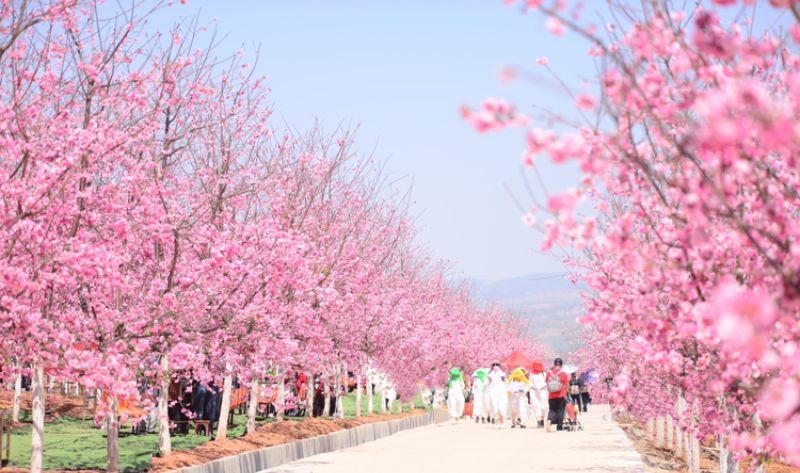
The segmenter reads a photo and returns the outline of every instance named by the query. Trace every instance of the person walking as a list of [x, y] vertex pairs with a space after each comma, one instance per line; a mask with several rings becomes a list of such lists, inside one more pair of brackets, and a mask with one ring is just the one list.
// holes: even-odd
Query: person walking
[[473, 405], [472, 418], [477, 422], [485, 423], [489, 417], [487, 401], [488, 393], [488, 369], [480, 368], [473, 373], [472, 389]]
[[508, 400], [506, 385], [506, 375], [501, 368], [499, 362], [493, 363], [490, 371], [487, 376], [488, 380], [488, 413], [492, 424], [498, 422], [502, 424], [506, 415]]
[[548, 408], [548, 395], [546, 379], [546, 375], [542, 362], [534, 362], [531, 368], [531, 373], [529, 377], [530, 387], [530, 398], [533, 416], [537, 422], [537, 428], [544, 428], [544, 423]]
[[512, 428], [516, 427], [527, 428], [528, 410], [528, 404], [527, 393], [529, 389], [529, 382], [526, 374], [523, 368], [517, 368], [509, 375], [509, 390], [510, 396], [509, 417], [512, 422]]
[[578, 378], [577, 373], [573, 372], [570, 376], [569, 384], [568, 397], [568, 401], [577, 405], [580, 403], [580, 383]]
[[584, 372], [579, 378], [579, 406], [582, 412], [587, 412], [590, 401], [590, 383], [588, 378]]
[[548, 419], [546, 427], [548, 432], [552, 432], [551, 427], [555, 424], [558, 431], [563, 430], [563, 423], [566, 404], [567, 391], [569, 384], [569, 376], [562, 371], [563, 361], [560, 357], [554, 360], [554, 365], [547, 374], [546, 379], [548, 394], [548, 404], [549, 408]]
[[449, 415], [454, 422], [463, 416], [465, 400], [465, 393], [464, 395], [465, 384], [460, 369], [454, 366], [450, 371], [450, 376], [448, 384], [448, 397], [447, 402]]

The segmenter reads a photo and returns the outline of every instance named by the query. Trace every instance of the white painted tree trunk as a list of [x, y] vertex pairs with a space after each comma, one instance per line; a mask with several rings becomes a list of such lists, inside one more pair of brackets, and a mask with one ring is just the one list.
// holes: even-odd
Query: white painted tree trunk
[[106, 471], [109, 473], [119, 473], [119, 443], [118, 434], [119, 430], [117, 410], [117, 399], [113, 396], [109, 396], [109, 411], [107, 421], [107, 438], [107, 466]]
[[733, 451], [728, 448], [727, 441], [728, 441], [727, 436], [722, 435], [718, 437], [719, 457], [719, 473], [739, 473], [739, 466], [738, 461], [735, 460]]
[[347, 391], [346, 386], [344, 388], [342, 385], [342, 378], [346, 378], [346, 368], [342, 368], [340, 367], [337, 378], [336, 389], [336, 416], [344, 420], [343, 397]]
[[306, 417], [313, 418], [314, 414], [313, 415], [315, 400], [315, 389], [314, 374], [311, 372], [307, 372], [307, 392], [306, 413]]
[[665, 433], [665, 424], [666, 422], [664, 416], [658, 416], [655, 420], [655, 446], [658, 448], [666, 448]]
[[323, 417], [328, 416], [330, 411], [330, 388], [331, 390], [330, 378], [324, 374], [322, 376], [325, 385], [324, 394], [323, 412], [322, 415]]
[[700, 442], [696, 435], [691, 435], [691, 462], [690, 473], [700, 473]]
[[284, 371], [280, 367], [277, 371], [278, 387], [278, 394], [276, 410], [276, 419], [280, 421], [284, 420], [285, 406], [285, 386]]
[[247, 415], [246, 433], [251, 434], [255, 432], [256, 428], [256, 418], [258, 403], [259, 381], [259, 375], [257, 370], [255, 370], [251, 381], [250, 396]]
[[45, 415], [45, 380], [43, 366], [37, 363], [33, 365], [31, 373], [32, 379], [32, 442], [31, 465], [30, 469], [31, 473], [41, 473], [43, 468], [44, 433]]
[[691, 468], [692, 468], [691, 461], [691, 437], [692, 435], [688, 432], [684, 432], [683, 435], [684, 439], [683, 444], [683, 458], [685, 462], [690, 473], [694, 473]]
[[381, 387], [380, 394], [380, 413], [385, 415], [386, 411], [386, 405], [387, 389], [386, 387], [382, 385]]
[[14, 390], [12, 410], [12, 423], [19, 423], [19, 416], [21, 405], [21, 400], [22, 374], [18, 373], [15, 378], [14, 386]]
[[[685, 458], [688, 449], [686, 448], [687, 444], [687, 434], [680, 427], [679, 423], [676, 432], [676, 439], [675, 443], [676, 447], [676, 455], [680, 458]], [[678, 416], [677, 420], [680, 421], [685, 418], [686, 404], [685, 398], [680, 394], [676, 406], [677, 417]]]
[[665, 440], [666, 448], [671, 451], [674, 451], [675, 446], [674, 443], [674, 433], [675, 429], [672, 416], [668, 414], [665, 419], [665, 433], [666, 435]]
[[169, 394], [170, 380], [168, 356], [162, 354], [161, 361], [161, 383], [159, 395], [158, 409], [159, 427], [159, 456], [165, 456], [171, 454], [170, 420], [169, 419]]
[[221, 408], [219, 420], [217, 428], [217, 432], [215, 440], [223, 440], [227, 438], [228, 419], [230, 411], [230, 406], [232, 390], [232, 376], [230, 364], [226, 362], [226, 373], [223, 380], [223, 393], [221, 403]]
[[361, 417], [362, 389], [361, 378], [359, 374], [357, 378], [356, 389], [356, 396], [355, 413], [355, 417], [357, 418]]
[[690, 473], [700, 473], [700, 442], [697, 437], [696, 428], [696, 408], [693, 408], [690, 414], [691, 416], [690, 454], [689, 458], [690, 470], [689, 468]]
[[366, 381], [367, 383], [367, 409], [368, 415], [372, 415], [374, 412], [374, 401], [373, 382], [372, 377], [368, 376]]
[[646, 431], [646, 437], [649, 441], [653, 442], [655, 440], [654, 431], [654, 420], [652, 417], [648, 418], [645, 425]]

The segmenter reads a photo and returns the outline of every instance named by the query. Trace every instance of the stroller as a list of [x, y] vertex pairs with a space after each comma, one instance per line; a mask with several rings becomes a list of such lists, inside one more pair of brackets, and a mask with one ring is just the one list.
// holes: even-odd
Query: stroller
[[563, 426], [564, 430], [569, 431], [582, 431], [583, 427], [578, 418], [578, 411], [574, 402], [567, 402], [566, 407], [566, 414]]

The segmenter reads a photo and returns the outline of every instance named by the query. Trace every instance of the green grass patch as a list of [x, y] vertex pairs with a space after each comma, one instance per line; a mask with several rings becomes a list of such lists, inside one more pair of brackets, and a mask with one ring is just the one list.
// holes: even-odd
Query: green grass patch
[[[93, 421], [70, 418], [62, 418], [46, 424], [45, 435], [44, 468], [49, 469], [105, 469], [107, 460], [105, 432], [94, 426]], [[120, 467], [124, 473], [142, 472], [148, 470], [152, 457], [158, 451], [158, 434], [129, 435], [130, 427], [121, 427], [119, 440], [120, 458]], [[11, 465], [21, 467], [29, 467], [31, 451], [31, 425], [24, 425], [11, 432]], [[172, 446], [174, 451], [190, 449], [209, 441], [208, 437], [191, 433], [187, 435], [172, 435]], [[245, 431], [246, 415], [234, 415], [234, 426], [228, 429], [228, 436], [232, 438], [244, 435]], [[346, 418], [355, 418], [355, 410], [356, 396], [355, 392], [346, 394], [342, 401]], [[379, 414], [381, 399], [377, 394], [374, 398], [374, 411]], [[362, 396], [362, 416], [367, 414], [367, 396]], [[30, 420], [30, 411], [20, 411], [22, 422]], [[401, 402], [395, 401], [393, 413], [400, 413]], [[414, 402], [415, 407], [423, 408], [422, 400], [417, 396]], [[406, 412], [410, 407], [406, 402], [402, 407]], [[302, 418], [288, 418], [288, 420], [302, 421]], [[260, 420], [261, 424], [275, 420]]]
[[[49, 469], [105, 469], [107, 460], [105, 433], [95, 426], [93, 422], [69, 418], [63, 418], [45, 425], [45, 433], [44, 468]], [[120, 451], [120, 467], [123, 472], [137, 472], [146, 471], [149, 467], [152, 456], [158, 451], [158, 434], [127, 435], [130, 429], [122, 427], [120, 431], [119, 445]], [[14, 430], [11, 437], [11, 464], [20, 467], [29, 467], [31, 451], [31, 427], [27, 425]], [[173, 435], [172, 440], [173, 450], [186, 450], [206, 442], [210, 439], [192, 432], [187, 435]], [[235, 415], [234, 426], [228, 430], [229, 437], [238, 437], [244, 435], [246, 416]]]
[[[355, 418], [356, 395], [355, 391], [347, 394], [343, 398], [343, 407], [346, 418], [350, 419]], [[393, 404], [392, 414], [397, 414], [401, 412], [408, 412], [410, 407], [408, 402], [395, 401]], [[374, 413], [381, 413], [381, 395], [375, 395], [373, 399]], [[366, 415], [368, 411], [368, 397], [363, 394], [361, 401], [361, 411], [362, 415]], [[415, 408], [425, 409], [425, 406], [420, 395], [417, 395], [412, 402]]]

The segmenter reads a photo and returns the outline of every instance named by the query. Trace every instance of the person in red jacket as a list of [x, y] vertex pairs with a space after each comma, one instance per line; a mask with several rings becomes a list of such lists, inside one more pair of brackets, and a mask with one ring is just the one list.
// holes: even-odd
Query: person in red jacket
[[549, 393], [548, 398], [549, 411], [548, 418], [547, 431], [550, 432], [552, 424], [556, 425], [557, 430], [563, 430], [564, 411], [565, 413], [567, 391], [569, 384], [569, 376], [562, 371], [563, 361], [559, 358], [554, 359], [554, 365], [548, 373], [546, 377], [547, 389]]

